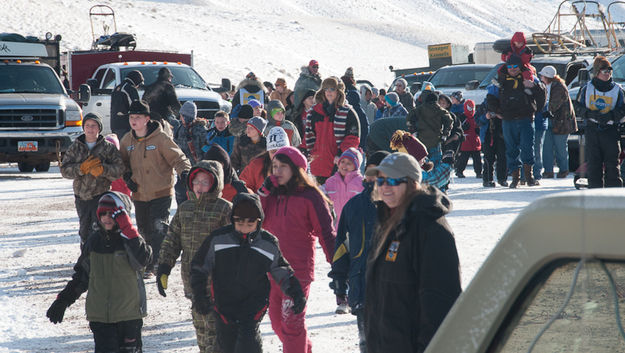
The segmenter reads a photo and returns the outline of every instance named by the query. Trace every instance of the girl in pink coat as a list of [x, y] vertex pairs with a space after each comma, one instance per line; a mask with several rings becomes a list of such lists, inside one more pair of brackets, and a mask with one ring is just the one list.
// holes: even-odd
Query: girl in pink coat
[[351, 147], [341, 154], [338, 163], [338, 169], [336, 173], [326, 180], [323, 190], [333, 203], [336, 216], [335, 224], [338, 224], [342, 209], [349, 199], [358, 194], [364, 189], [362, 183], [363, 177], [360, 172], [359, 168], [362, 163], [362, 154], [355, 148]]
[[[261, 197], [265, 219], [263, 227], [277, 237], [283, 255], [291, 265], [307, 300], [311, 283], [314, 279], [315, 243], [318, 238], [325, 254], [327, 263], [331, 263], [334, 251], [336, 235], [329, 206], [330, 202], [306, 173], [307, 160], [297, 148], [290, 146], [279, 148], [272, 159], [272, 173], [257, 192]], [[295, 315], [291, 310], [291, 298], [283, 294], [278, 285], [272, 280], [269, 303], [269, 315], [273, 329], [283, 344], [283, 353], [311, 353], [312, 344], [308, 336], [305, 321], [305, 311]]]

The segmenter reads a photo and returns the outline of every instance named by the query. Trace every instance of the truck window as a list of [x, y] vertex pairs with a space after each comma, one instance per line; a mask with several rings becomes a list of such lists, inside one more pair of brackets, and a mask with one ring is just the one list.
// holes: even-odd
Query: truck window
[[115, 88], [115, 82], [116, 84], [115, 77], [115, 73], [114, 69], [109, 68], [106, 73], [102, 82], [101, 88], [109, 93]]
[[625, 297], [625, 263], [596, 260], [569, 260], [564, 262], [559, 261], [557, 265], [553, 263], [534, 279], [522, 293], [497, 334], [488, 352], [525, 353], [536, 352], [623, 352], [625, 334], [621, 325], [621, 316], [625, 314], [621, 307]]
[[[194, 69], [188, 66], [179, 66], [169, 65], [168, 67], [173, 75], [172, 84], [177, 87], [186, 87], [198, 89], [207, 89], [206, 83]], [[158, 71], [164, 66], [153, 66], [145, 66], [130, 68], [122, 68], [120, 71], [121, 76], [125, 78], [128, 73], [133, 70], [139, 70], [142, 74], [144, 78], [144, 85], [147, 86], [155, 82], [158, 76]]]
[[97, 71], [94, 77], [97, 81], [97, 84], [96, 88], [99, 88], [102, 82], [103, 77], [106, 71], [105, 67]]
[[61, 94], [65, 94], [64, 88], [55, 73], [50, 67], [39, 65], [2, 65], [0, 68], [0, 94], [5, 93], [38, 93]]

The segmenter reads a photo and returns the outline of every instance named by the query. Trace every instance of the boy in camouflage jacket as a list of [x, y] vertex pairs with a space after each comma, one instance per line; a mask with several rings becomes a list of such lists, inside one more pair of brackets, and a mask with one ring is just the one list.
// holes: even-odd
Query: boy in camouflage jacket
[[[166, 296], [167, 282], [168, 276], [175, 264], [176, 260], [182, 253], [181, 268], [185, 296], [191, 300], [190, 271], [192, 258], [203, 242], [213, 231], [230, 223], [231, 203], [220, 197], [224, 186], [223, 168], [219, 162], [203, 160], [195, 165], [190, 171], [187, 184], [189, 199], [180, 205], [170, 224], [168, 233], [161, 247], [156, 280], [159, 292], [162, 296]], [[192, 317], [195, 328], [200, 352], [213, 352], [217, 350], [215, 321], [213, 315], [201, 315], [193, 307]], [[207, 289], [210, 294], [210, 288]]]
[[84, 134], [80, 135], [72, 144], [64, 155], [60, 168], [60, 172], [64, 178], [73, 179], [73, 189], [75, 197], [75, 205], [79, 219], [79, 233], [82, 247], [90, 233], [93, 223], [97, 221], [96, 212], [99, 198], [104, 192], [109, 191], [112, 182], [118, 179], [123, 175], [125, 168], [120, 153], [115, 145], [109, 142], [101, 135], [102, 127], [101, 117], [91, 113], [84, 116], [83, 121]]

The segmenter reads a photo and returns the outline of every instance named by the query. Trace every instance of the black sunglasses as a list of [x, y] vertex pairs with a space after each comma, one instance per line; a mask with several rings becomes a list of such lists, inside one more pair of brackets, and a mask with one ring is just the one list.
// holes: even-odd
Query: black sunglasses
[[384, 183], [385, 183], [390, 186], [396, 186], [402, 183], [404, 183], [408, 182], [408, 178], [404, 177], [400, 178], [388, 178], [378, 177], [376, 180], [377, 185], [380, 186], [384, 185]]

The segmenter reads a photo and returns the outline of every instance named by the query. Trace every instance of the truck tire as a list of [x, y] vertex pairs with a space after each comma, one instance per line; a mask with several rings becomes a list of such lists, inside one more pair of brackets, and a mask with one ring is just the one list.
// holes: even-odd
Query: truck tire
[[35, 170], [38, 172], [45, 172], [49, 171], [50, 165], [50, 161], [46, 161], [38, 164], [35, 166]]
[[18, 167], [19, 171], [25, 173], [29, 173], [33, 171], [34, 167], [34, 166], [25, 162], [18, 162]]

